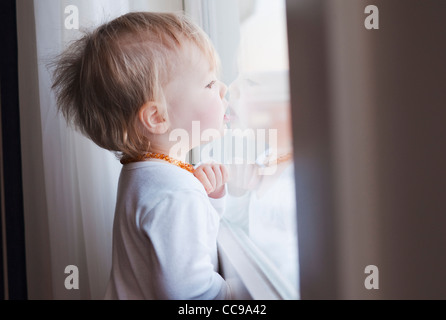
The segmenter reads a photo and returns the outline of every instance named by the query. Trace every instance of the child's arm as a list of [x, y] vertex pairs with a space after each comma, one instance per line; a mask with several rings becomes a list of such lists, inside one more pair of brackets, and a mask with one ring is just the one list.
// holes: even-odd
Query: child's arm
[[216, 163], [210, 163], [208, 164], [202, 164], [194, 171], [194, 175], [203, 185], [210, 198], [217, 199], [222, 198], [225, 194], [225, 185], [228, 180], [229, 175], [227, 169], [224, 165]]

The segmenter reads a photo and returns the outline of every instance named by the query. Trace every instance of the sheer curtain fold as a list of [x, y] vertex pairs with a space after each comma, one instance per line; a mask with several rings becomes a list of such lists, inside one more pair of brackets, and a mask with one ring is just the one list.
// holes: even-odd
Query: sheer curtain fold
[[[118, 1], [113, 3], [113, 9], [108, 5], [108, 15], [103, 11], [104, 1], [89, 2], [85, 1], [63, 1], [56, 3], [50, 0], [42, 1], [34, 1], [36, 25], [36, 36], [38, 63], [42, 140], [46, 201], [48, 205], [48, 222], [52, 272], [52, 291], [55, 299], [101, 299], [106, 284], [111, 261], [111, 233], [116, 189], [120, 166], [112, 154], [97, 147], [87, 139], [66, 126], [65, 120], [56, 112], [54, 97], [50, 91], [51, 83], [51, 75], [47, 67], [47, 62], [62, 50], [65, 43], [76, 38], [80, 35], [79, 31], [64, 29], [64, 9], [68, 4], [78, 6], [80, 25], [88, 28], [127, 11], [128, 7], [127, 1]], [[64, 285], [65, 277], [69, 276], [64, 272], [66, 265], [76, 265], [79, 271], [79, 290], [67, 290]]]
[[[25, 177], [25, 214], [29, 299], [102, 299], [108, 279], [111, 263], [112, 228], [117, 185], [121, 166], [113, 154], [98, 147], [92, 142], [68, 127], [61, 115], [57, 113], [54, 96], [51, 90], [51, 76], [47, 63], [64, 49], [67, 43], [81, 36], [81, 32], [92, 28], [130, 11], [182, 11], [182, 0], [163, 1], [159, 0], [121, 0], [117, 1], [97, 0], [72, 0], [68, 1], [38, 0], [18, 5], [19, 32], [22, 36], [19, 52], [22, 61], [19, 67], [22, 73], [20, 86], [21, 92], [22, 151], [24, 157], [39, 157], [34, 161], [23, 161], [23, 171], [33, 173]], [[79, 271], [79, 289], [68, 290], [64, 284], [67, 276], [64, 272], [67, 265], [76, 265]], [[79, 14], [79, 30], [65, 28], [65, 8], [69, 5], [77, 6]], [[25, 38], [35, 41], [35, 50], [27, 50], [33, 46], [25, 43]], [[33, 88], [32, 97], [27, 97], [26, 88]], [[30, 71], [36, 69], [35, 77], [29, 77]], [[39, 274], [44, 270], [48, 270], [41, 280]], [[22, 25], [36, 22], [31, 28]]]

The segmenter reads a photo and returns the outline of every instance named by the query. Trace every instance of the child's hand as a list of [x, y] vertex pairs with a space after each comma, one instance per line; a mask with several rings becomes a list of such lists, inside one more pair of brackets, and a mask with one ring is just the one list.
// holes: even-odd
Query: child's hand
[[227, 169], [224, 165], [215, 163], [201, 164], [194, 172], [194, 176], [202, 183], [206, 191], [210, 197], [215, 199], [223, 197], [225, 194], [225, 185], [228, 180], [229, 175]]

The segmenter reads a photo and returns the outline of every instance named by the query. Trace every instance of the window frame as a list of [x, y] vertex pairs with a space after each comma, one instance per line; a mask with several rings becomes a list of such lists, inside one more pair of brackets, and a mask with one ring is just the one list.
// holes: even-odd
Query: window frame
[[239, 300], [282, 300], [284, 298], [277, 290], [257, 261], [241, 240], [236, 234], [234, 229], [223, 219], [220, 225], [220, 231], [218, 237], [218, 247], [220, 266], [220, 271], [222, 275], [227, 281], [231, 287], [232, 299]]

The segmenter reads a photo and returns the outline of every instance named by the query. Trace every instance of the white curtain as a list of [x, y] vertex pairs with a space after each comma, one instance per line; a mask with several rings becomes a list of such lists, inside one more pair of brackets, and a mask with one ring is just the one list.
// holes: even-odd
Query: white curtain
[[[24, 195], [27, 260], [28, 294], [30, 299], [102, 299], [109, 274], [111, 262], [112, 228], [117, 184], [121, 165], [112, 153], [100, 148], [67, 126], [65, 120], [57, 113], [54, 97], [51, 91], [51, 76], [46, 66], [50, 59], [62, 51], [68, 42], [80, 36], [83, 29], [89, 29], [130, 11], [182, 11], [182, 0], [121, 0], [117, 1], [99, 0], [92, 1], [82, 0], [59, 1], [49, 0], [17, 1], [18, 21], [21, 131], [23, 165]], [[66, 289], [64, 282], [67, 275], [64, 271], [67, 265], [76, 265], [79, 271], [79, 289]], [[79, 13], [79, 30], [65, 28], [65, 8], [70, 5], [76, 6]]]

